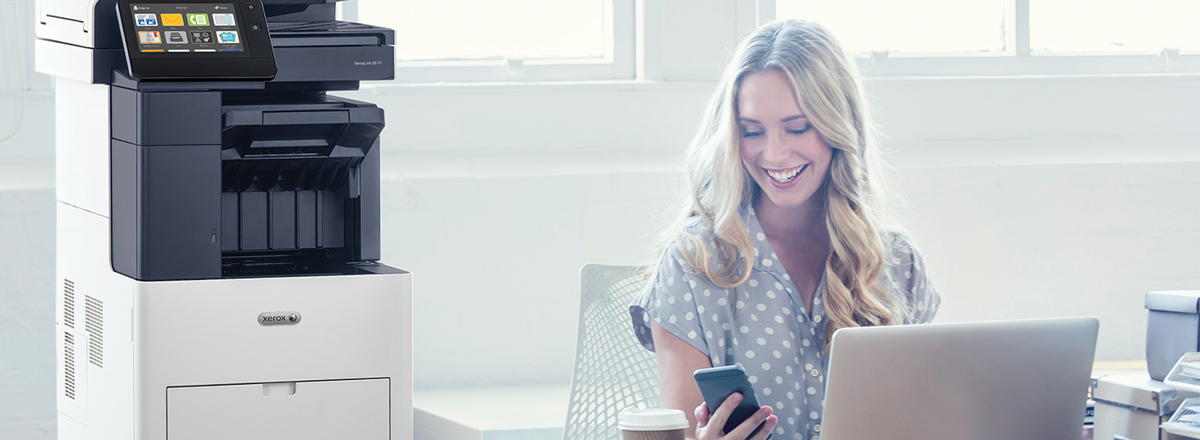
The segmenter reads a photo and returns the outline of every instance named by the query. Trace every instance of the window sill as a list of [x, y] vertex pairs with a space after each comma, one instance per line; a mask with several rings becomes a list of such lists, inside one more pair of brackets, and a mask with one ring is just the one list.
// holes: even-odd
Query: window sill
[[870, 79], [921, 77], [1060, 77], [1130, 75], [1200, 74], [1200, 54], [1165, 52], [1158, 54], [1086, 54], [1036, 53], [1029, 56], [1014, 56], [1010, 54], [987, 53], [954, 55], [898, 54], [883, 52], [855, 55], [861, 74]]
[[626, 92], [649, 91], [676, 91], [713, 92], [716, 81], [655, 81], [634, 79], [629, 80], [561, 81], [523, 82], [430, 82], [424, 83], [378, 82], [363, 83], [360, 91], [382, 95], [405, 94], [452, 94], [558, 92]]
[[[580, 92], [697, 92], [710, 93], [716, 88], [716, 81], [699, 81], [645, 80], [628, 80], [509, 82], [427, 82], [423, 83], [383, 82], [363, 82], [359, 92], [377, 95], [477, 94]], [[1200, 78], [1200, 62], [1196, 69], [1167, 72], [1041, 72], [1027, 69], [999, 69], [992, 71], [978, 69], [973, 71], [948, 69], [941, 71], [929, 71], [925, 73], [895, 69], [886, 74], [869, 75], [864, 73], [864, 82], [906, 82], [983, 80], [1108, 79], [1128, 80], [1149, 79], [1187, 79]]]

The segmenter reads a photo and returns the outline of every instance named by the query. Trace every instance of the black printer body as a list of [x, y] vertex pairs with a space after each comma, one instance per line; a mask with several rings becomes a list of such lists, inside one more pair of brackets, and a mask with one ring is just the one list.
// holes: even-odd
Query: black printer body
[[111, 155], [112, 263], [115, 271], [139, 280], [176, 280], [250, 276], [358, 272], [379, 259], [379, 137], [384, 127], [384, 111], [374, 105], [328, 95], [329, 90], [356, 90], [361, 80], [388, 80], [394, 76], [393, 30], [334, 20], [334, 3], [295, 4], [300, 0], [287, 0], [284, 5], [268, 0], [264, 4], [279, 74], [271, 81], [135, 81], [124, 68], [113, 68], [111, 86]]

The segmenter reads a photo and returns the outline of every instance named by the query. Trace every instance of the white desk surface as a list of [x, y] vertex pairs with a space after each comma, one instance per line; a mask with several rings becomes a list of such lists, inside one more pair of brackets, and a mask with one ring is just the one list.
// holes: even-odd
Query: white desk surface
[[[421, 390], [413, 393], [414, 417], [414, 440], [562, 440], [570, 394], [570, 385], [559, 385]], [[1095, 362], [1091, 376], [1125, 374], [1145, 371], [1145, 361], [1121, 361], [1117, 362]]]
[[413, 392], [414, 420], [414, 440], [562, 440], [570, 394], [570, 385], [559, 385], [421, 390]]

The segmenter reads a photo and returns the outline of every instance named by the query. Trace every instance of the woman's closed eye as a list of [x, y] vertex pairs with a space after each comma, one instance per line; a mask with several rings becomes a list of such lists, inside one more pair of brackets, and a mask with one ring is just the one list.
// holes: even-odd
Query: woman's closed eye
[[812, 128], [811, 124], [806, 123], [801, 126], [795, 127], [788, 127], [786, 130], [788, 133], [798, 135], [803, 134], [807, 132]]
[[[742, 137], [749, 138], [759, 137], [765, 134], [765, 130], [761, 128], [753, 128], [741, 127]], [[800, 126], [786, 128], [785, 131], [790, 134], [797, 135], [801, 135], [806, 133], [813, 127], [807, 123]]]
[[742, 130], [742, 136], [746, 138], [751, 138], [760, 136], [764, 134], [763, 130], [759, 128], [755, 128], [753, 129], [745, 127], [742, 127], [741, 132]]

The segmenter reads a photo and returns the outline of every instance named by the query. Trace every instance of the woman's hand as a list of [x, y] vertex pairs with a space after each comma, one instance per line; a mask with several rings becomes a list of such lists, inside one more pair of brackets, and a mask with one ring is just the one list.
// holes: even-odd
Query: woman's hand
[[743, 397], [740, 393], [731, 394], [711, 416], [692, 374], [698, 369], [711, 367], [712, 363], [708, 356], [651, 320], [650, 322], [658, 361], [662, 408], [672, 408], [684, 411], [689, 408], [695, 408], [694, 412], [688, 415], [690, 425], [685, 432], [687, 440], [746, 440], [758, 425], [766, 421], [766, 425], [750, 440], [764, 440], [778, 424], [778, 418], [772, 414], [773, 410], [769, 407], [763, 407], [727, 435], [722, 433], [722, 428]]
[[[710, 417], [706, 403], [702, 403], [693, 410], [697, 421], [696, 440], [765, 440], [778, 423], [778, 418], [772, 414], [772, 409], [768, 406], [763, 406], [756, 412], [727, 434], [723, 435], [722, 430], [733, 411], [742, 400], [743, 396], [739, 393], [734, 393], [727, 398]], [[761, 424], [762, 428], [751, 438], [750, 434]]]

